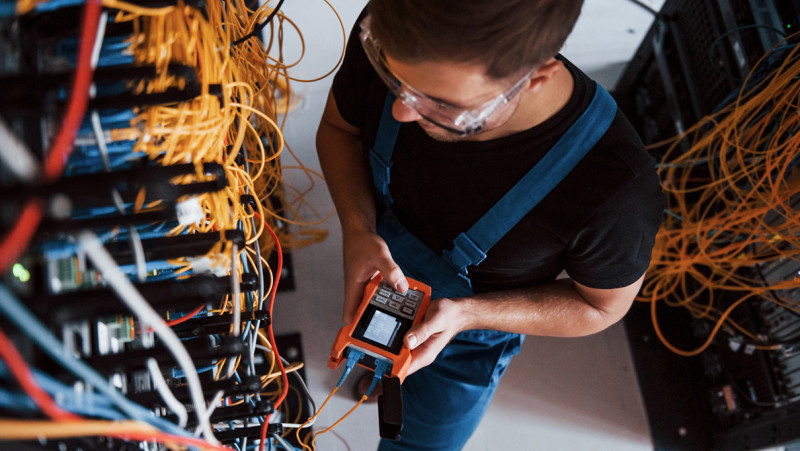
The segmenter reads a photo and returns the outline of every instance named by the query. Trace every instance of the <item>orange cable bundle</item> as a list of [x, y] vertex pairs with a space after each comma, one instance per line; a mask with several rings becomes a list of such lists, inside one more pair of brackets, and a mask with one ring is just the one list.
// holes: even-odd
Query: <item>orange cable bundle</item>
[[[799, 303], [779, 294], [784, 290], [800, 288], [800, 278], [797, 274], [785, 280], [769, 280], [758, 275], [762, 268], [780, 264], [787, 259], [800, 260], [800, 179], [798, 172], [800, 161], [800, 101], [800, 46], [787, 44], [791, 37], [772, 52], [785, 52], [785, 57], [765, 78], [748, 89], [742, 88], [735, 100], [713, 115], [705, 117], [680, 137], [652, 147], [669, 146], [659, 167], [663, 190], [668, 194], [668, 216], [658, 233], [646, 281], [638, 300], [651, 303], [651, 314], [656, 333], [670, 350], [684, 356], [696, 355], [705, 350], [723, 326], [757, 341], [761, 339], [730, 319], [731, 312], [742, 303], [759, 298], [800, 314]], [[673, 307], [684, 307], [695, 317], [714, 321], [715, 325], [704, 343], [694, 350], [677, 349], [663, 335], [656, 316], [659, 301]], [[759, 71], [765, 71], [766, 54], [750, 74], [743, 86]], [[723, 306], [719, 299], [721, 292], [733, 293], [737, 299]], [[690, 144], [689, 150], [681, 153], [681, 145], [686, 139]], [[774, 344], [760, 349], [776, 349]]]
[[[132, 31], [128, 49], [136, 65], [156, 67], [156, 75], [150, 79], [129, 82], [128, 89], [139, 95], [182, 91], [186, 100], [138, 107], [129, 128], [110, 130], [111, 140], [135, 140], [134, 151], [164, 166], [186, 163], [195, 164], [195, 173], [174, 178], [176, 184], [207, 181], [202, 164], [215, 163], [223, 167], [227, 184], [221, 191], [184, 197], [181, 201], [192, 202], [193, 219], [168, 231], [171, 235], [220, 232], [221, 238], [202, 259], [185, 257], [169, 261], [176, 277], [209, 271], [219, 276], [229, 274], [234, 281], [231, 292], [209, 314], [231, 313], [231, 335], [244, 337], [241, 326], [245, 322], [251, 352], [262, 349], [270, 366], [258, 395], [272, 400], [275, 408], [289, 416], [289, 407], [280, 405], [290, 392], [287, 374], [298, 370], [303, 364], [284, 365], [278, 354], [271, 323], [244, 319], [244, 311], [267, 310], [270, 321], [283, 264], [282, 245], [295, 248], [324, 240], [327, 231], [311, 228], [330, 217], [316, 211], [303, 199], [322, 175], [304, 166], [284, 141], [280, 116], [289, 112], [295, 103], [289, 81], [312, 82], [333, 73], [338, 63], [326, 75], [309, 81], [289, 77], [288, 69], [298, 64], [306, 50], [299, 27], [279, 10], [284, 0], [266, 2], [252, 11], [243, 0], [209, 1], [202, 11], [177, 0], [174, 5], [151, 8], [117, 0], [97, 0], [91, 10], [99, 15], [100, 5], [116, 11], [113, 22], [129, 24]], [[178, 438], [149, 429], [110, 431], [111, 423], [84, 423], [86, 430], [75, 432], [53, 425], [44, 436], [74, 433], [160, 441], [169, 447], [189, 445], [212, 449], [224, 449], [201, 440]], [[220, 359], [215, 364], [214, 379], [231, 378], [244, 359], [250, 372], [256, 371], [252, 358]], [[283, 39], [286, 31], [295, 30], [303, 48], [298, 60], [287, 65], [284, 61]], [[312, 185], [304, 191], [284, 184], [284, 169], [300, 170]], [[163, 202], [141, 189], [134, 203], [136, 213], [154, 208]], [[246, 403], [246, 399], [232, 400], [219, 391], [209, 402], [208, 417], [216, 407]], [[258, 275], [260, 286], [248, 293], [241, 292], [242, 275]], [[19, 14], [33, 11], [37, 5], [49, 0], [16, 0]], [[223, 231], [239, 229], [246, 239], [243, 247], [226, 240]], [[169, 325], [181, 324], [207, 307], [205, 303], [190, 313], [170, 320]], [[36, 221], [38, 203], [23, 214], [21, 225]], [[259, 447], [264, 449], [271, 414], [264, 418]], [[336, 15], [342, 31], [342, 48], [339, 63], [344, 55], [345, 31], [341, 19], [327, 0], [323, 0]], [[297, 165], [282, 166], [281, 155], [286, 148]], [[247, 420], [217, 424], [219, 428], [249, 426]], [[88, 63], [91, 47], [85, 44], [80, 52]], [[273, 252], [277, 258], [273, 269], [266, 261]], [[30, 436], [38, 425], [21, 425]], [[262, 27], [267, 27], [266, 42], [258, 38]], [[288, 231], [286, 224], [298, 225], [298, 230]], [[302, 411], [297, 411], [294, 422], [300, 421]], [[315, 220], [302, 219], [309, 211]], [[213, 433], [205, 434], [213, 443]], [[94, 38], [81, 40], [93, 44]]]

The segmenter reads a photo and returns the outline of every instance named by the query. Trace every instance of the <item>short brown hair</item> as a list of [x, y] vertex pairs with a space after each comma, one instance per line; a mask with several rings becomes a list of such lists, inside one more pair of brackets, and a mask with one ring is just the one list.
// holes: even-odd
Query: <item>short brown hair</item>
[[502, 79], [534, 69], [556, 55], [574, 26], [584, 0], [370, 0], [368, 11], [371, 17], [371, 31], [384, 50], [393, 57], [408, 62], [430, 61], [435, 60], [483, 64], [489, 77]]

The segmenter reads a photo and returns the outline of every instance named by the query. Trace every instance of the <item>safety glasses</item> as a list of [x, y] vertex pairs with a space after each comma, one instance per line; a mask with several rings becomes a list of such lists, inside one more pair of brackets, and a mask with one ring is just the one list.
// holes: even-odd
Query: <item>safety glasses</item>
[[463, 108], [440, 100], [432, 99], [409, 85], [391, 71], [382, 52], [379, 44], [370, 32], [370, 16], [362, 19], [360, 37], [365, 53], [376, 72], [392, 92], [396, 96], [407, 106], [413, 109], [423, 118], [439, 127], [461, 136], [466, 136], [480, 131], [492, 117], [500, 111], [522, 88], [530, 78], [532, 72], [527, 74], [511, 87], [508, 91], [482, 103], [474, 108]]

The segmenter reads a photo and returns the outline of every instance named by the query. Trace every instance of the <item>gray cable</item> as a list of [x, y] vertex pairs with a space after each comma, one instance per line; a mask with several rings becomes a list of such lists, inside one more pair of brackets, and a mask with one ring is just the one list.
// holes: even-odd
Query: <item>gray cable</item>
[[188, 421], [188, 413], [186, 408], [175, 396], [168, 386], [164, 378], [160, 368], [157, 362], [154, 358], [149, 358], [146, 363], [155, 387], [157, 391], [166, 404], [178, 417], [178, 425], [184, 429]]
[[90, 116], [91, 124], [94, 137], [100, 154], [104, 169], [107, 173], [111, 170], [107, 144], [104, 136], [99, 114], [96, 110], [92, 110]]
[[38, 171], [38, 165], [31, 152], [23, 142], [13, 133], [8, 125], [3, 118], [0, 118], [0, 158], [5, 164], [8, 169], [19, 179], [26, 182], [31, 182], [37, 177]]
[[73, 355], [34, 315], [21, 304], [5, 286], [0, 285], [0, 312], [23, 332], [27, 335], [50, 357], [66, 369], [85, 381], [105, 396], [126, 415], [132, 419], [153, 424], [169, 432], [183, 436], [187, 435], [185, 431], [170, 423], [153, 416], [149, 411], [129, 400], [124, 396], [103, 377], [87, 364]]
[[133, 311], [143, 324], [152, 328], [176, 360], [178, 364], [184, 372], [199, 423], [202, 428], [204, 437], [213, 444], [219, 444], [213, 433], [213, 429], [204, 414], [207, 409], [203, 394], [202, 387], [193, 361], [175, 333], [142, 296], [120, 269], [113, 258], [103, 246], [95, 234], [89, 231], [84, 231], [79, 235], [78, 242], [85, 251], [87, 255], [102, 274], [105, 280], [126, 306]]
[[654, 9], [648, 5], [639, 0], [629, 0], [633, 3], [637, 5], [651, 13], [651, 14], [657, 18], [659, 17], [659, 12]]

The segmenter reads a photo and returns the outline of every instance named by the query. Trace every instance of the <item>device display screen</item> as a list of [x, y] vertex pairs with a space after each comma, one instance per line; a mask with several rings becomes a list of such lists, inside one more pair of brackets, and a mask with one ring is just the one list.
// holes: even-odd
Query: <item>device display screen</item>
[[389, 346], [397, 331], [400, 326], [400, 322], [395, 318], [379, 310], [376, 310], [364, 333], [363, 337], [376, 342], [385, 346]]
[[410, 329], [412, 321], [401, 317], [396, 316], [370, 305], [366, 309], [353, 333], [353, 338], [359, 339], [397, 355], [402, 347], [404, 334]]

